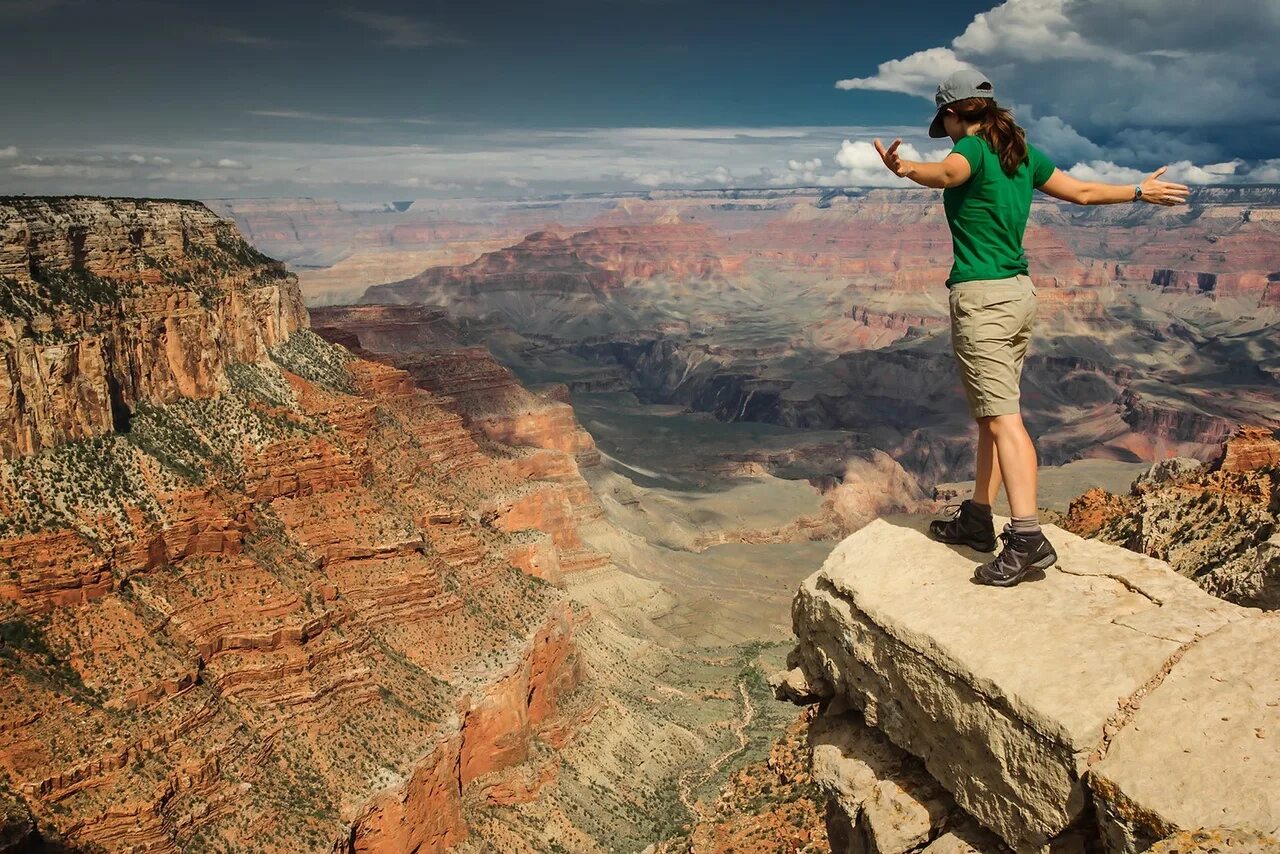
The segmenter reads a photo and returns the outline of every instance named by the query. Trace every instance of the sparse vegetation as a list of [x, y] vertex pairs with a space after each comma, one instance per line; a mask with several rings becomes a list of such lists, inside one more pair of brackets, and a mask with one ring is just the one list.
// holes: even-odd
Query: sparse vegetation
[[57, 692], [73, 694], [82, 699], [95, 699], [86, 688], [79, 674], [64, 657], [54, 650], [47, 641], [45, 631], [47, 623], [28, 616], [16, 615], [0, 622], [0, 662], [17, 671], [33, 683], [43, 685]]
[[330, 343], [309, 330], [298, 330], [283, 343], [272, 349], [270, 355], [275, 362], [291, 372], [320, 386], [331, 391], [352, 394], [356, 391], [347, 365], [355, 358], [345, 349]]
[[64, 270], [35, 267], [30, 285], [9, 277], [0, 277], [0, 316], [30, 320], [40, 315], [50, 315], [60, 311], [79, 312], [90, 312], [115, 303], [133, 294], [136, 286], [129, 282], [101, 277], [85, 270]]

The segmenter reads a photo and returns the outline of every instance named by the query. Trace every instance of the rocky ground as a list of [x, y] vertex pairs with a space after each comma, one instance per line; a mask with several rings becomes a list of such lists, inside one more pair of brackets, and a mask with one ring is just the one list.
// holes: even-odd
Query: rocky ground
[[1141, 852], [1162, 841], [1169, 851], [1202, 834], [1238, 832], [1242, 851], [1280, 850], [1280, 753], [1271, 742], [1280, 726], [1280, 669], [1272, 652], [1280, 641], [1280, 617], [1227, 603], [1203, 591], [1163, 562], [1048, 526], [1060, 558], [1056, 566], [1010, 590], [971, 583], [972, 569], [985, 555], [935, 542], [924, 532], [928, 516], [886, 516], [842, 541], [821, 569], [803, 582], [792, 607], [797, 644], [787, 663], [793, 668], [773, 678], [780, 695], [821, 707], [810, 729], [813, 775], [833, 796], [828, 831], [840, 850], [888, 852], [1021, 850]]
[[1071, 503], [1064, 523], [1070, 530], [1167, 561], [1176, 571], [1195, 580], [1206, 590], [1233, 603], [1271, 610], [1280, 609], [1280, 477], [1280, 442], [1268, 428], [1243, 427], [1225, 443], [1219, 455], [1208, 463], [1178, 458], [1163, 461], [1133, 482], [1129, 492], [1116, 494], [1094, 487]]

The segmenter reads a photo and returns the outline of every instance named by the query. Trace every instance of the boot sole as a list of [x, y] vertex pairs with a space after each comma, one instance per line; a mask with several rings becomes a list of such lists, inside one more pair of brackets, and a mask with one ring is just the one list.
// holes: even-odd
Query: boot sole
[[1058, 562], [1058, 555], [1054, 553], [1029, 564], [1016, 574], [1007, 579], [990, 579], [975, 570], [974, 579], [977, 583], [991, 586], [1004, 587], [1011, 587], [1025, 579], [1030, 573], [1041, 573]]

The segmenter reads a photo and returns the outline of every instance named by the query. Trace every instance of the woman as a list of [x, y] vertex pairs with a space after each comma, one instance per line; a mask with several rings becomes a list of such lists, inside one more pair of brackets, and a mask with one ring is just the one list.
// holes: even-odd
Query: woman
[[991, 509], [1003, 480], [1012, 516], [1000, 536], [1004, 546], [997, 558], [976, 568], [976, 581], [999, 586], [1014, 586], [1030, 572], [1053, 566], [1058, 556], [1037, 523], [1037, 456], [1019, 413], [1019, 380], [1036, 313], [1036, 296], [1022, 245], [1034, 187], [1055, 198], [1086, 205], [1142, 201], [1166, 206], [1186, 202], [1188, 187], [1159, 180], [1166, 167], [1158, 169], [1138, 185], [1115, 185], [1081, 181], [1058, 170], [1046, 155], [1030, 144], [1008, 110], [996, 104], [992, 82], [975, 69], [962, 69], [939, 83], [935, 99], [937, 111], [929, 129], [930, 138], [950, 137], [955, 146], [942, 162], [914, 162], [898, 157], [899, 138], [886, 149], [877, 138], [874, 145], [891, 172], [927, 187], [943, 189], [944, 210], [952, 234], [954, 262], [948, 280], [952, 344], [971, 412], [979, 427], [974, 495], [961, 503], [951, 519], [931, 522], [930, 535], [943, 542], [966, 544], [983, 551], [995, 551], [996, 540]]

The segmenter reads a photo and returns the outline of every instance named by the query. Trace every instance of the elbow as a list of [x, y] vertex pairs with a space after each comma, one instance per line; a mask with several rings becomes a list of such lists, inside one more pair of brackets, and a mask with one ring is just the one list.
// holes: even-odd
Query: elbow
[[1099, 197], [1093, 186], [1085, 186], [1078, 191], [1072, 200], [1075, 204], [1087, 206], [1099, 203]]

